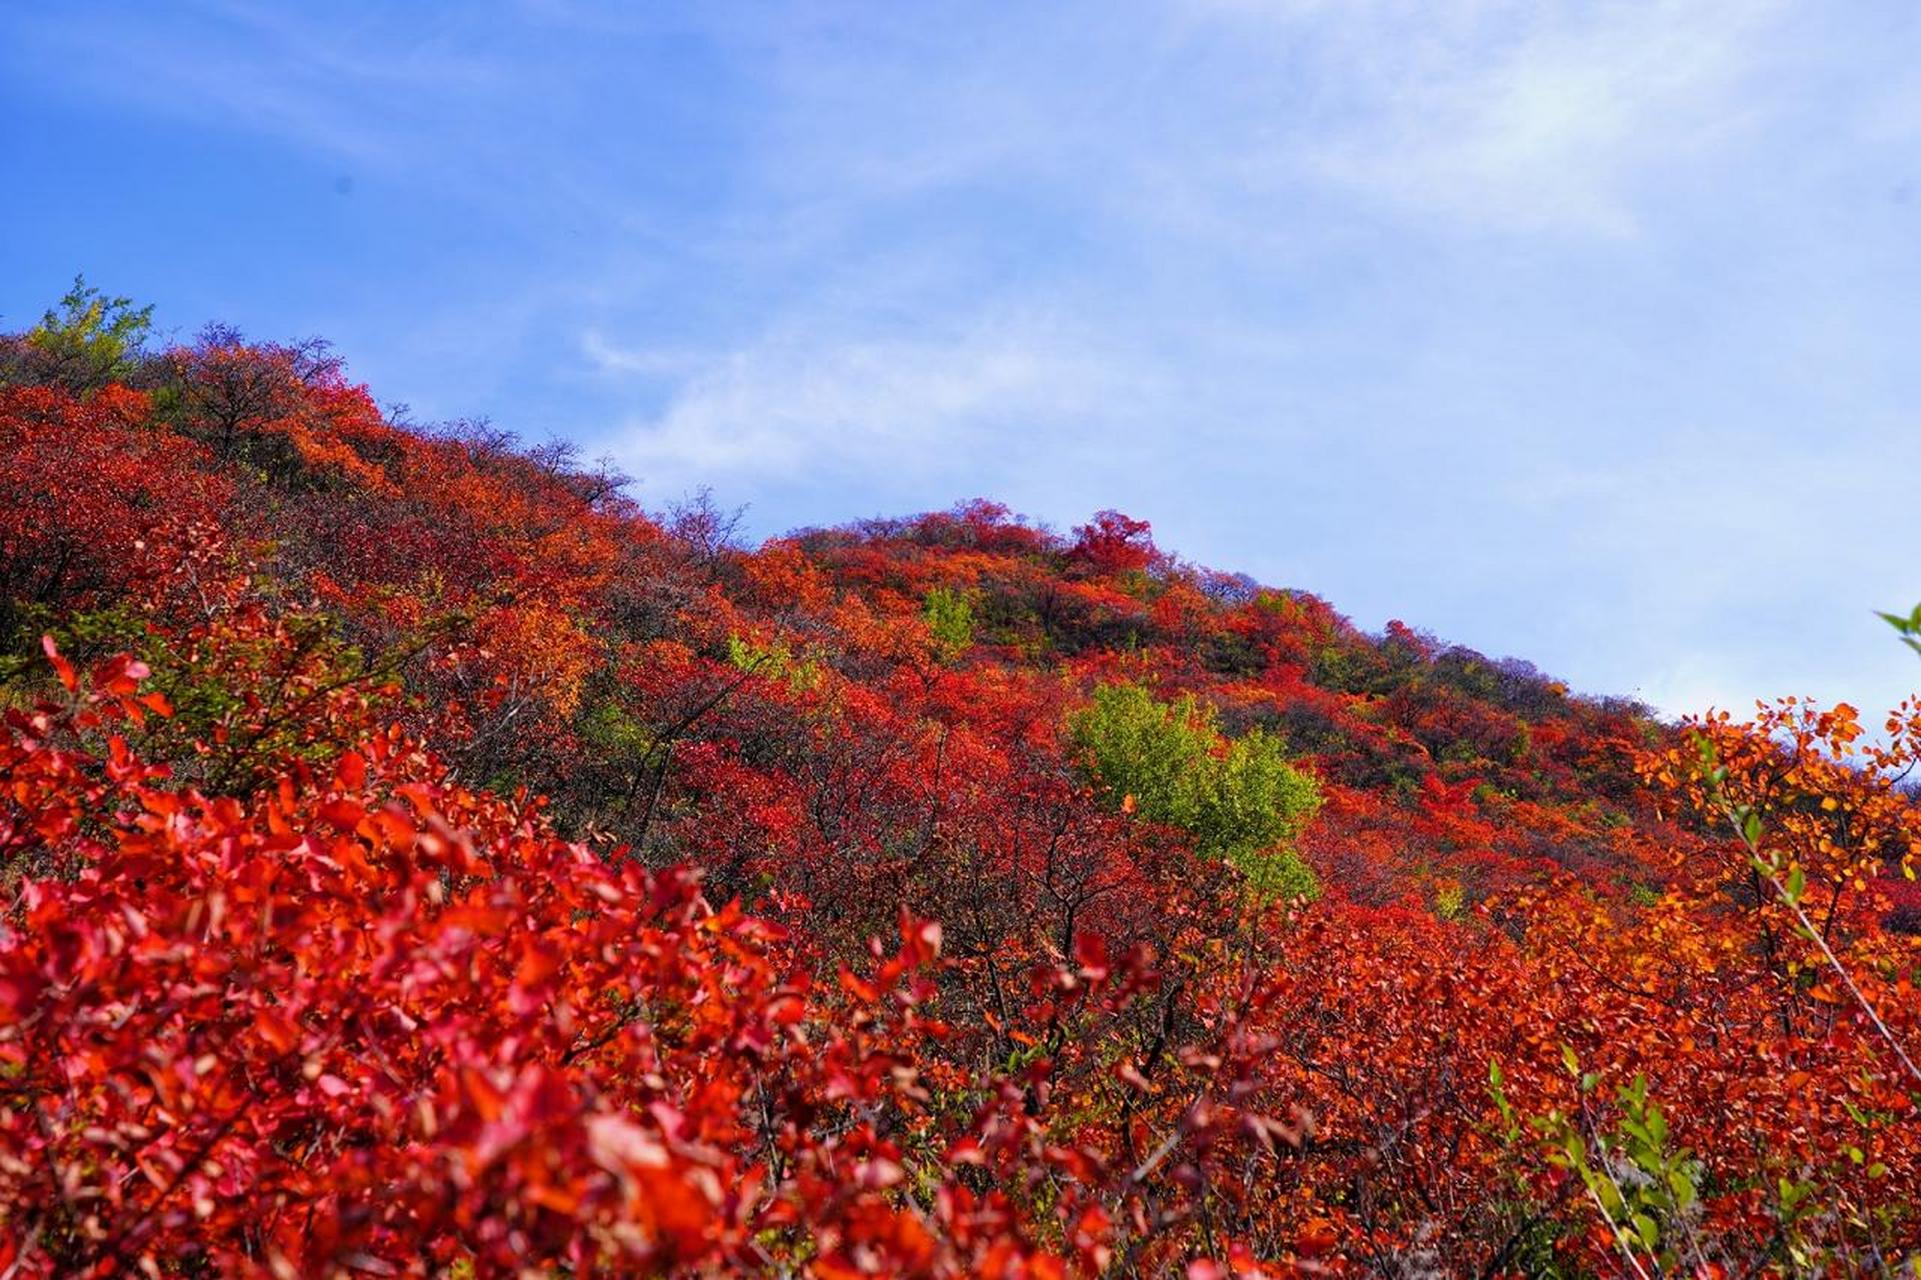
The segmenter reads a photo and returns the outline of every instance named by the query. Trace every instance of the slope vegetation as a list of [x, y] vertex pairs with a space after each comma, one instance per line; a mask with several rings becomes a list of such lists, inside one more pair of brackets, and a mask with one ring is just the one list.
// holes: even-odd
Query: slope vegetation
[[612, 471], [481, 426], [423, 429], [385, 416], [319, 344], [253, 344], [226, 330], [150, 352], [141, 312], [79, 289], [37, 329], [0, 341], [0, 1093], [0, 1265], [11, 1274], [543, 1274], [660, 1273], [1097, 1275], [1894, 1273], [1921, 1234], [1921, 1004], [1914, 995], [1921, 903], [1905, 874], [1921, 817], [1898, 781], [1913, 763], [1921, 713], [1904, 706], [1868, 747], [1854, 710], [1785, 703], [1678, 727], [1397, 625], [1366, 636], [1317, 598], [1185, 564], [1116, 512], [1059, 536], [987, 502], [741, 546], [710, 504], [645, 513]]

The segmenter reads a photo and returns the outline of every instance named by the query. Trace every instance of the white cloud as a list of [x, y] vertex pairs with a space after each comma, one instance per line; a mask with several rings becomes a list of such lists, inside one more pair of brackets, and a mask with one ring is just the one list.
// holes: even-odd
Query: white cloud
[[1776, 0], [1653, 0], [1604, 6], [1494, 3], [1447, 7], [1401, 3], [1234, 5], [1233, 20], [1277, 25], [1285, 43], [1310, 50], [1305, 72], [1313, 86], [1317, 129], [1279, 163], [1416, 212], [1446, 216], [1474, 229], [1620, 236], [1634, 232], [1646, 183], [1667, 166], [1708, 153], [1750, 129], [1764, 100], [1756, 81], [1779, 48], [1769, 38], [1782, 7]]
[[1082, 438], [1092, 419], [1130, 396], [1129, 376], [1050, 322], [1026, 316], [998, 316], [946, 333], [903, 337], [794, 332], [699, 361], [683, 353], [622, 350], [596, 335], [589, 339], [592, 357], [603, 371], [642, 375], [682, 370], [661, 413], [624, 424], [610, 446], [654, 493], [721, 477], [742, 485], [773, 477], [864, 477], [886, 482], [912, 475], [975, 473], [993, 461]]
[[621, 377], [635, 375], [654, 377], [684, 377], [698, 372], [704, 362], [701, 353], [682, 346], [623, 347], [597, 328], [589, 328], [580, 337], [581, 353], [596, 372], [606, 376]]

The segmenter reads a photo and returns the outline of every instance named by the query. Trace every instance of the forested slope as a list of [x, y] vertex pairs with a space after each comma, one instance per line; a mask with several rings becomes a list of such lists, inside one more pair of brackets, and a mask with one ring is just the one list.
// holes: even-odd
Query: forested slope
[[227, 330], [155, 351], [128, 305], [79, 291], [34, 332], [0, 340], [0, 778], [0, 1265], [25, 1274], [539, 1274], [763, 1271], [784, 1274], [1746, 1274], [1902, 1270], [1921, 1232], [1917, 969], [1921, 903], [1904, 871], [1921, 818], [1902, 787], [1921, 725], [1913, 706], [1866, 739], [1853, 709], [1771, 703], [1759, 721], [1674, 725], [1396, 625], [1367, 636], [1318, 598], [1185, 564], [1111, 511], [1062, 536], [986, 502], [740, 546], [714, 506], [643, 512], [615, 473], [481, 425], [422, 428], [386, 416], [320, 344], [249, 343]]

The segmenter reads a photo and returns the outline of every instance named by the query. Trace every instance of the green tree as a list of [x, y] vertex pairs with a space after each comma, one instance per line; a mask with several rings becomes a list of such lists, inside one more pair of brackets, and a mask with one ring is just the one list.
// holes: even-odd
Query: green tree
[[973, 619], [971, 603], [965, 595], [943, 586], [935, 586], [927, 593], [923, 605], [922, 616], [935, 642], [937, 652], [944, 662], [953, 662], [973, 643]]
[[77, 276], [72, 287], [56, 309], [46, 310], [40, 323], [26, 334], [27, 343], [40, 359], [43, 374], [79, 392], [95, 389], [132, 371], [151, 327], [152, 306], [136, 307], [128, 297], [109, 298]]
[[1281, 743], [1257, 730], [1231, 742], [1221, 738], [1212, 711], [1186, 696], [1171, 704], [1157, 700], [1139, 685], [1128, 683], [1097, 687], [1090, 705], [1068, 717], [1067, 733], [1084, 770], [1113, 806], [1131, 806], [1144, 817], [1191, 832], [1198, 852], [1239, 866], [1261, 896], [1312, 896], [1318, 889], [1313, 876], [1292, 845], [1321, 804], [1315, 780], [1287, 763]]

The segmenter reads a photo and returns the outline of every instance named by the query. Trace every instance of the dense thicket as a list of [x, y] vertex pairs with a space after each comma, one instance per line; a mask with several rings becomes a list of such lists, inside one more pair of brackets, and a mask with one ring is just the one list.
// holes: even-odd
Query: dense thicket
[[0, 1263], [7, 1274], [1168, 1274], [1783, 1274], [1905, 1271], [1921, 1239], [1919, 898], [1906, 874], [1921, 818], [1901, 787], [1921, 733], [1912, 703], [1865, 737], [1854, 709], [1785, 702], [1676, 727], [1397, 625], [1364, 636], [1319, 599], [1183, 564], [1114, 512], [1061, 537], [987, 503], [740, 546], [710, 504], [643, 513], [614, 472], [476, 424], [427, 430], [385, 416], [320, 344], [256, 344], [216, 328], [184, 348], [146, 350], [143, 312], [84, 290], [0, 349]]

